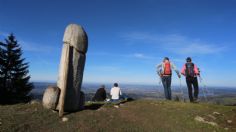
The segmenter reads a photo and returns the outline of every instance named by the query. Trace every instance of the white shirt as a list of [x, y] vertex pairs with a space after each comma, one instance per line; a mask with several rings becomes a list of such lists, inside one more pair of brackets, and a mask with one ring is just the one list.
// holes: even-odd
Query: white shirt
[[119, 87], [113, 87], [111, 90], [110, 95], [112, 96], [111, 99], [119, 99], [120, 95], [122, 95], [121, 91]]

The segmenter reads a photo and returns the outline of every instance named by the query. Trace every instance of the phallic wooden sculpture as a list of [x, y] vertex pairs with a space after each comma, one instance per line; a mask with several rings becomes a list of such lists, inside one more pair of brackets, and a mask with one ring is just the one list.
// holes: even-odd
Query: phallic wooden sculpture
[[66, 29], [64, 35], [63, 41], [63, 45], [59, 70], [59, 74], [57, 84], [57, 86], [60, 90], [60, 94], [58, 103], [56, 109], [59, 110], [59, 116], [63, 115], [64, 111], [68, 112], [80, 110], [83, 106], [84, 102], [84, 94], [81, 94], [81, 88], [83, 77], [84, 68], [86, 59], [86, 54], [88, 46], [88, 40], [87, 35], [83, 28], [79, 25], [74, 24], [70, 24]]

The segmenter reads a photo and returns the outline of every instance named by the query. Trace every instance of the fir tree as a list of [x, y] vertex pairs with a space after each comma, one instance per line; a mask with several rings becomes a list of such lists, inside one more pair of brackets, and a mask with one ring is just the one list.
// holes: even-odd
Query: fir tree
[[10, 34], [5, 40], [5, 44], [4, 42], [0, 42], [0, 101], [4, 103], [5, 102], [17, 102], [26, 101], [30, 98], [29, 93], [33, 88], [33, 84], [29, 82], [30, 77], [28, 74], [28, 67], [29, 67], [28, 63], [24, 63], [25, 59], [21, 57], [22, 55], [22, 50], [20, 46], [16, 40], [14, 35]]

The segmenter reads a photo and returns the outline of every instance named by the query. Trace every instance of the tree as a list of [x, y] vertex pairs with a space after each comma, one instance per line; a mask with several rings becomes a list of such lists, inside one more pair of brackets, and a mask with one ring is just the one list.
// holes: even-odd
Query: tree
[[34, 88], [33, 83], [29, 82], [30, 78], [28, 69], [29, 67], [28, 63], [24, 63], [25, 59], [21, 57], [22, 55], [22, 50], [15, 37], [12, 33], [5, 40], [5, 44], [4, 42], [0, 42], [0, 102], [3, 103], [13, 103], [17, 102], [28, 101], [30, 98], [29, 92]]

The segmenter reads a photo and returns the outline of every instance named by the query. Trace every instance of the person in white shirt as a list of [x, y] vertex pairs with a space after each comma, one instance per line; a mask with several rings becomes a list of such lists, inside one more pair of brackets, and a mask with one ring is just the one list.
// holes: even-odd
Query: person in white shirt
[[118, 84], [116, 83], [114, 83], [114, 87], [110, 89], [112, 90], [110, 91], [111, 99], [113, 101], [119, 101], [120, 99], [121, 94], [122, 96], [121, 90], [118, 86]]

